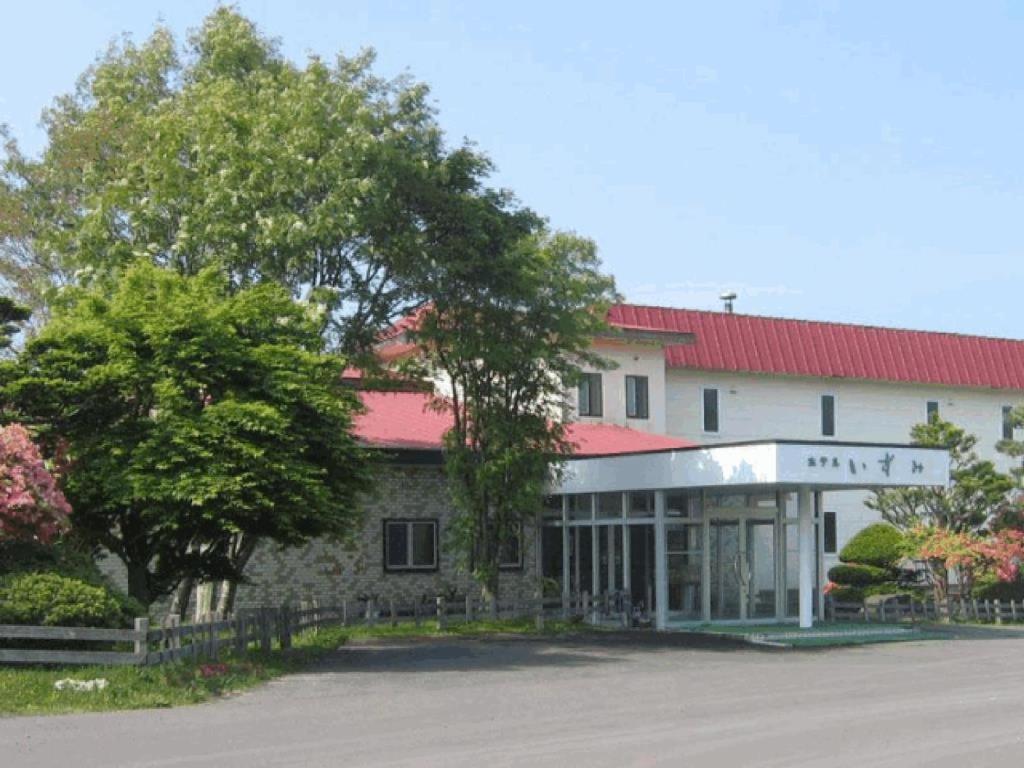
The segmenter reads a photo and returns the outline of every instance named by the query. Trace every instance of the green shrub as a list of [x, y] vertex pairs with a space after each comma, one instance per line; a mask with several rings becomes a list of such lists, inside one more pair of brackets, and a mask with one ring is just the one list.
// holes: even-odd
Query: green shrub
[[844, 563], [854, 563], [872, 566], [893, 571], [903, 556], [904, 538], [902, 533], [892, 526], [885, 523], [878, 523], [867, 526], [849, 541], [840, 553], [840, 560]]
[[862, 603], [865, 597], [864, 588], [851, 586], [837, 586], [828, 594], [834, 601], [842, 603]]
[[927, 595], [927, 590], [903, 587], [892, 581], [883, 583], [864, 586], [837, 586], [828, 595], [837, 602], [848, 603], [860, 603], [866, 598], [873, 595], [907, 595], [911, 597], [917, 602], [921, 602]]
[[116, 627], [123, 626], [122, 605], [106, 587], [92, 585], [79, 580], [52, 573], [32, 573], [7, 576], [0, 584], [0, 623], [54, 626]]
[[985, 575], [978, 578], [973, 588], [973, 596], [980, 600], [1020, 601], [1024, 599], [1024, 579], [1019, 578], [1013, 581], [1007, 582], [1001, 581], [993, 575]]
[[830, 569], [828, 573], [829, 580], [843, 586], [865, 586], [883, 583], [892, 578], [889, 569], [855, 563], [837, 565]]

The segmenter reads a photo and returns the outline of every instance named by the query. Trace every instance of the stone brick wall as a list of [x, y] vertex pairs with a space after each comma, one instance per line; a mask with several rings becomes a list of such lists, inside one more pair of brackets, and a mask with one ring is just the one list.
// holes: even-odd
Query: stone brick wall
[[[366, 500], [362, 530], [344, 543], [316, 540], [303, 547], [284, 549], [265, 543], [255, 552], [246, 570], [246, 583], [239, 587], [236, 603], [236, 611], [264, 605], [296, 604], [314, 599], [325, 605], [347, 600], [351, 603], [370, 596], [384, 606], [388, 600], [407, 606], [420, 597], [433, 600], [436, 596], [453, 592], [461, 598], [468, 593], [478, 595], [480, 590], [469, 576], [458, 572], [455, 555], [448, 539], [452, 508], [442, 467], [389, 465], [382, 469], [374, 496]], [[383, 521], [390, 518], [438, 520], [438, 569], [430, 572], [397, 572], [384, 570]], [[537, 585], [533, 532], [527, 531], [523, 544], [523, 568], [516, 570], [503, 570], [501, 578], [502, 599], [530, 597]]]
[[[407, 611], [415, 599], [433, 600], [439, 595], [456, 594], [461, 601], [467, 593], [479, 596], [479, 587], [468, 575], [459, 573], [448, 535], [453, 512], [442, 467], [418, 465], [386, 465], [381, 468], [374, 494], [365, 501], [362, 527], [344, 543], [317, 539], [302, 547], [284, 549], [266, 542], [257, 549], [246, 569], [246, 582], [239, 586], [235, 611], [289, 603], [295, 605], [316, 599], [321, 605], [337, 605], [346, 599], [355, 611], [359, 600], [371, 597], [385, 608], [390, 599]], [[388, 518], [438, 520], [438, 568], [434, 571], [389, 572], [384, 570], [383, 523]], [[501, 599], [521, 599], [532, 597], [539, 583], [536, 574], [535, 535], [532, 529], [524, 533], [522, 569], [501, 571]], [[191, 604], [191, 613], [198, 614], [211, 610], [215, 603], [215, 591], [211, 585], [200, 585]], [[100, 568], [121, 588], [126, 589], [126, 578], [120, 561], [110, 555], [100, 560]], [[164, 615], [170, 602], [165, 598], [152, 606], [153, 617]]]

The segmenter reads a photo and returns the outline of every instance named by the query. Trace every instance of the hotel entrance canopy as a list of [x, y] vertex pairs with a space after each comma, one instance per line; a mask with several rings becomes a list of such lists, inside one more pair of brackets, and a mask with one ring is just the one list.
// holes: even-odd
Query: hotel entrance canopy
[[804, 487], [821, 491], [917, 486], [946, 486], [949, 481], [949, 458], [947, 450], [901, 445], [772, 440], [578, 459], [567, 461], [561, 480], [552, 485], [554, 493], [577, 493], [685, 488], [723, 489], [794, 490]]
[[[589, 526], [594, 591], [602, 581], [613, 589], [616, 555], [621, 563], [621, 586], [629, 592], [631, 538], [653, 529], [653, 592], [647, 600], [654, 605], [656, 627], [668, 628], [673, 608], [687, 602], [691, 607], [675, 613], [692, 621], [786, 619], [788, 595], [798, 596], [800, 626], [811, 627], [814, 614], [823, 615], [822, 525], [818, 524], [822, 492], [924, 486], [948, 486], [950, 463], [947, 450], [905, 445], [773, 440], [568, 459], [549, 491], [562, 498], [562, 520], [547, 518], [547, 528], [561, 528], [563, 592], [571, 592], [570, 554], [574, 552], [577, 588], [581, 555], [580, 529]], [[798, 572], [798, 589], [788, 589], [787, 540], [794, 539]], [[653, 498], [653, 514], [645, 520], [632, 516], [633, 497]], [[667, 500], [673, 496], [686, 496], [685, 513], [672, 512]], [[787, 513], [787, 500], [796, 495], [795, 516]], [[602, 557], [608, 568], [607, 577], [598, 571]], [[735, 613], [722, 613], [722, 606], [737, 605]]]

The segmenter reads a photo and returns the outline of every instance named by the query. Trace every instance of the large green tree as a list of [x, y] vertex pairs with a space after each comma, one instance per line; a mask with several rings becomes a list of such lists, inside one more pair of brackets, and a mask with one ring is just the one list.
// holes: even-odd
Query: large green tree
[[467, 565], [495, 610], [499, 593], [501, 552], [534, 522], [546, 483], [557, 469], [560, 458], [570, 451], [562, 421], [565, 389], [576, 381], [583, 365], [601, 365], [604, 361], [591, 351], [594, 335], [604, 329], [608, 306], [615, 297], [613, 280], [602, 274], [593, 243], [576, 235], [549, 232], [527, 214], [510, 214], [502, 201], [473, 200], [458, 219], [477, 224], [465, 227], [447, 247], [453, 252], [424, 278], [431, 305], [420, 315], [416, 337], [422, 345], [429, 365], [451, 385], [437, 406], [451, 412], [454, 426], [446, 436], [446, 465], [457, 510], [453, 534]]
[[976, 452], [977, 438], [954, 424], [936, 418], [927, 423], [915, 425], [910, 433], [913, 445], [948, 449], [951, 463], [949, 488], [912, 487], [879, 491], [866, 502], [867, 506], [880, 512], [883, 519], [901, 529], [908, 530], [922, 524], [961, 533], [978, 531], [1006, 509], [1014, 485], [1013, 478], [997, 470], [993, 462], [979, 458]]
[[301, 67], [284, 58], [275, 42], [232, 8], [218, 8], [180, 48], [167, 30], [159, 27], [146, 42], [114, 44], [81, 78], [75, 92], [58, 99], [43, 117], [48, 142], [39, 158], [26, 156], [10, 138], [0, 163], [0, 277], [15, 287], [23, 302], [44, 311], [55, 286], [107, 279], [140, 257], [189, 275], [212, 263], [223, 266], [235, 287], [263, 281], [279, 282], [299, 297], [315, 291], [331, 310], [326, 332], [332, 342], [348, 352], [366, 350], [382, 327], [423, 300], [409, 285], [409, 270], [431, 254], [431, 244], [440, 236], [425, 223], [450, 224], [431, 212], [476, 185], [491, 171], [487, 161], [467, 146], [446, 148], [424, 85], [406, 79], [384, 80], [372, 73], [373, 52], [326, 61], [313, 56]]
[[323, 351], [324, 308], [294, 299], [280, 286], [265, 284], [235, 291], [222, 271], [210, 267], [189, 278], [144, 261], [128, 268], [112, 292], [96, 289], [67, 289], [53, 308], [52, 319], [5, 370], [2, 394], [6, 419], [17, 418], [35, 427], [44, 441], [67, 457], [66, 495], [73, 506], [72, 524], [79, 535], [116, 555], [126, 566], [130, 594], [145, 604], [172, 591], [183, 578], [239, 580], [253, 546], [265, 539], [292, 546], [318, 536], [344, 536], [357, 518], [357, 496], [368, 487], [366, 455], [349, 434], [356, 396], [340, 384], [344, 359]]

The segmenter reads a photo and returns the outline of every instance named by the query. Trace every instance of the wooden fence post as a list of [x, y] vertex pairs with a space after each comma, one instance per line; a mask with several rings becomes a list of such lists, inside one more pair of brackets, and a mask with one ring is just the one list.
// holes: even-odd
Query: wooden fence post
[[443, 596], [438, 596], [436, 599], [436, 609], [438, 630], [444, 631], [447, 627], [447, 612], [446, 601]]
[[471, 594], [467, 594], [465, 598], [465, 620], [467, 623], [473, 621], [473, 598]]
[[389, 600], [389, 607], [390, 623], [392, 627], [397, 627], [398, 622], [397, 617], [396, 609], [394, 600], [393, 598]]
[[1010, 603], [1011, 621], [1016, 622], [1018, 618], [1016, 605], [1016, 601], [1011, 598]]
[[218, 660], [220, 644], [219, 632], [216, 627], [217, 617], [216, 613], [210, 616], [209, 632], [210, 634], [210, 654], [215, 661]]
[[584, 591], [581, 598], [582, 602], [581, 609], [583, 615], [586, 620], [590, 612], [590, 596], [588, 592]]
[[239, 656], [243, 655], [246, 651], [245, 632], [245, 619], [244, 615], [237, 615], [233, 623], [235, 653]]
[[413, 603], [413, 618], [415, 626], [419, 627], [421, 623], [420, 610], [420, 602], [419, 598], [414, 598]]
[[371, 598], [367, 599], [366, 616], [368, 626], [374, 626], [376, 623], [376, 612], [375, 601]]
[[134, 629], [137, 634], [134, 644], [134, 653], [138, 660], [137, 663], [141, 665], [145, 665], [147, 661], [148, 649], [149, 618], [136, 618], [134, 621]]
[[538, 591], [535, 597], [535, 627], [538, 632], [543, 632], [545, 627], [544, 604], [543, 591]]

